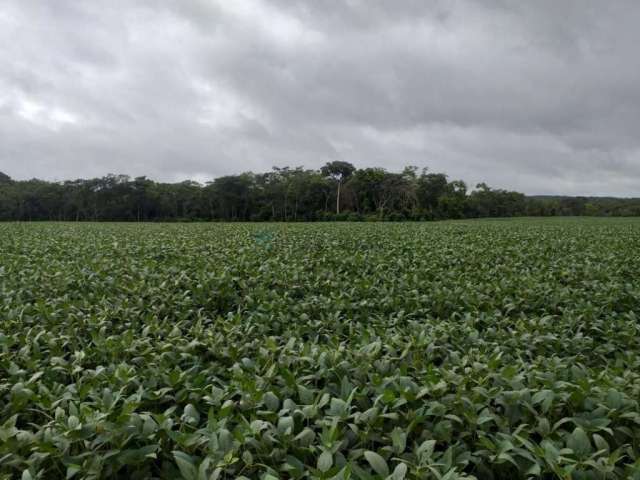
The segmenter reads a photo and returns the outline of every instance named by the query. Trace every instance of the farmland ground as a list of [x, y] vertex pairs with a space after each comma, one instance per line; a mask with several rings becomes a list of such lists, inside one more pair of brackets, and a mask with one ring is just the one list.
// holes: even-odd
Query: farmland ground
[[282, 478], [395, 479], [640, 478], [640, 219], [517, 219], [431, 223], [331, 224], [0, 224], [0, 478]]

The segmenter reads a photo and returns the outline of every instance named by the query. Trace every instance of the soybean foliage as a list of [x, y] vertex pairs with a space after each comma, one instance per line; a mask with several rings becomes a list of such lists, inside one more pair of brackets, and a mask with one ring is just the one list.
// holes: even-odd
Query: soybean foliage
[[395, 224], [0, 224], [0, 478], [45, 479], [57, 478], [314, 479], [615, 479], [640, 478], [640, 282], [640, 220], [566, 220], [562, 219]]

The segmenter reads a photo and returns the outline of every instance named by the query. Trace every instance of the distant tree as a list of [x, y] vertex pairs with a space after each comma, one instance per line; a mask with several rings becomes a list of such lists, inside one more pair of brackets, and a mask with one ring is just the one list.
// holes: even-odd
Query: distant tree
[[133, 182], [133, 195], [135, 199], [135, 214], [137, 221], [146, 220], [148, 215], [149, 206], [149, 202], [147, 198], [147, 191], [152, 187], [153, 183], [144, 176], [140, 176], [135, 178]]
[[385, 169], [381, 168], [365, 168], [357, 170], [349, 180], [347, 184], [349, 193], [352, 198], [353, 207], [360, 213], [364, 214], [368, 213], [379, 212], [384, 209], [388, 198], [385, 194], [384, 184], [387, 173]]
[[12, 179], [6, 174], [0, 171], [0, 184], [7, 184], [12, 182]]
[[213, 202], [217, 205], [217, 212], [216, 217], [225, 220], [246, 220], [250, 219], [250, 211], [252, 194], [255, 190], [255, 175], [249, 172], [238, 175], [219, 177], [212, 182], [209, 187], [214, 198]]
[[560, 208], [563, 215], [574, 216], [583, 215], [585, 211], [586, 198], [582, 197], [568, 197], [560, 199]]
[[340, 199], [341, 187], [344, 181], [350, 177], [356, 169], [352, 164], [342, 161], [334, 161], [328, 163], [321, 168], [321, 172], [325, 177], [329, 177], [333, 179], [337, 182], [336, 209], [336, 214], [340, 214]]
[[427, 173], [426, 167], [417, 179], [416, 188], [416, 196], [419, 209], [430, 218], [439, 216], [438, 206], [440, 198], [446, 194], [448, 185], [447, 175], [442, 173]]
[[445, 218], [464, 218], [467, 204], [467, 187], [464, 181], [459, 180], [455, 180], [448, 183], [446, 191], [438, 200], [438, 204], [441, 216]]
[[484, 183], [478, 183], [474, 191], [469, 196], [468, 201], [471, 216], [484, 217], [506, 217], [518, 215], [525, 215], [527, 212], [527, 204], [525, 196], [521, 193], [499, 189], [493, 189]]
[[597, 207], [594, 203], [590, 202], [585, 204], [584, 210], [584, 214], [588, 216], [594, 216], [598, 215], [598, 209]]

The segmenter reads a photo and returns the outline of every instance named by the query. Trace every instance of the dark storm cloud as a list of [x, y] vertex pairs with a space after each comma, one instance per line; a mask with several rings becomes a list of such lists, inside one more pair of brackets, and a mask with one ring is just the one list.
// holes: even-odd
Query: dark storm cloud
[[640, 195], [640, 71], [635, 50], [639, 40], [640, 5], [635, 2], [563, 1], [512, 2], [502, 1], [384, 1], [358, 0], [305, 2], [242, 0], [234, 2], [201, 0], [130, 1], [5, 0], [0, 9], [0, 169], [17, 178], [38, 177], [57, 179], [94, 176], [115, 172], [167, 180], [194, 178], [203, 181], [225, 173], [266, 170], [276, 165], [316, 167], [333, 158], [398, 170], [408, 163], [450, 173], [451, 177], [534, 193]]

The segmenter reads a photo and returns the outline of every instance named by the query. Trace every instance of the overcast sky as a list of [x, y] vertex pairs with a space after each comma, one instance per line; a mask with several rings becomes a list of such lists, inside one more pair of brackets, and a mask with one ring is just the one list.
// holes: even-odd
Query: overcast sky
[[286, 0], [1, 0], [0, 11], [0, 170], [19, 180], [34, 177], [59, 180], [119, 173], [170, 181], [192, 178], [202, 182], [224, 174], [269, 170], [273, 165], [316, 167], [335, 159], [396, 170], [411, 164], [448, 173], [452, 178], [530, 193], [640, 196], [640, 1], [542, 0], [531, 1], [317, 0], [302, 2]]

